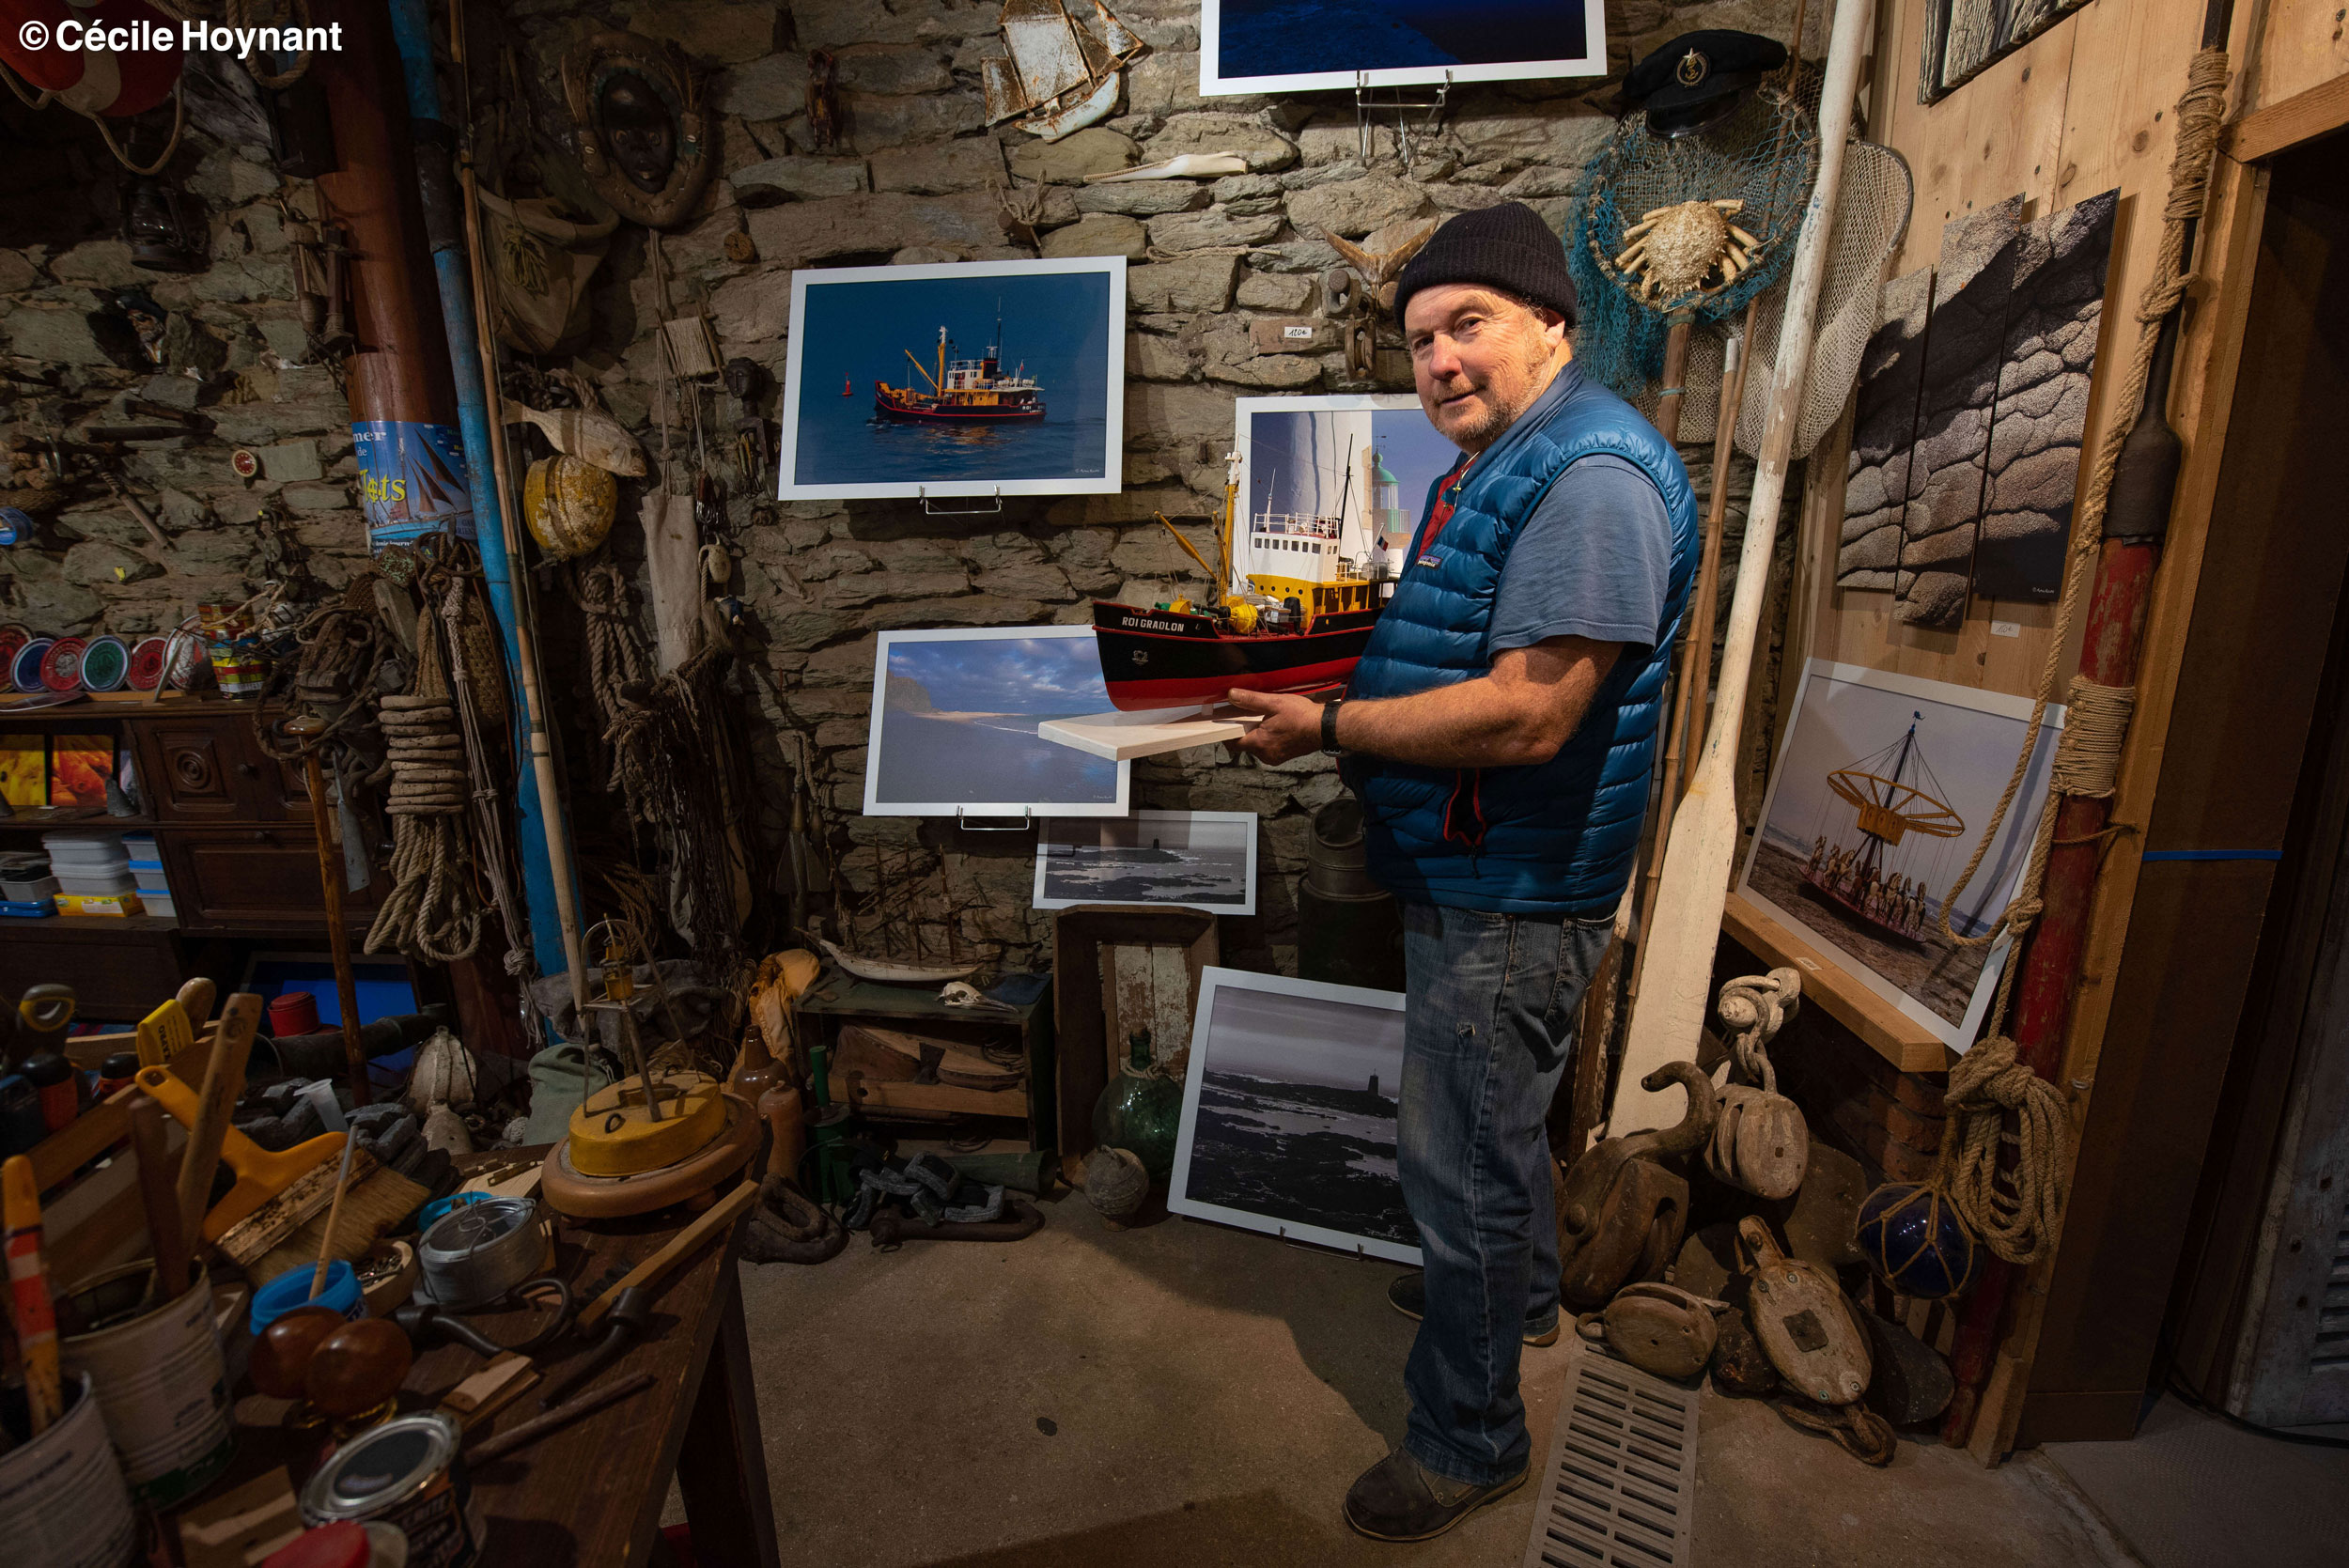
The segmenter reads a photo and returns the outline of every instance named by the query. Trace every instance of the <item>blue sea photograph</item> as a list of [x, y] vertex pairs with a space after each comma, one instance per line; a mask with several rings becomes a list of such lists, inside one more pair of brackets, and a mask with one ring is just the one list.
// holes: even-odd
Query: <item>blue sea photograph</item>
[[1266, 79], [1351, 76], [1360, 71], [1420, 71], [1425, 81], [1441, 81], [1445, 70], [1472, 73], [1466, 79], [1586, 73], [1603, 70], [1603, 46], [1591, 38], [1585, 0], [1204, 0], [1217, 20], [1215, 54], [1206, 70], [1216, 80], [1209, 90], [1231, 92], [1260, 90], [1246, 84]]
[[1109, 711], [1110, 704], [1091, 628], [1017, 629], [884, 633], [879, 642], [875, 701], [877, 718], [867, 758], [866, 815], [953, 815], [957, 808], [1016, 814], [1023, 808], [1074, 815], [1125, 815], [1129, 767], [1043, 739], [1036, 731], [1044, 722]]
[[[1123, 396], [1110, 349], [1123, 333], [1122, 267], [1091, 261], [1077, 270], [1024, 271], [1036, 263], [802, 272], [789, 361], [796, 417], [786, 438], [782, 499], [911, 495], [922, 486], [942, 494], [985, 494], [1000, 484], [1010, 493], [1083, 493], [1114, 488], [1119, 471], [1112, 446], [1112, 402]], [[958, 398], [955, 364], [992, 360], [997, 366], [980, 380], [1030, 383], [1041, 415], [1002, 416], [1003, 398]], [[906, 412], [908, 392], [925, 407]]]

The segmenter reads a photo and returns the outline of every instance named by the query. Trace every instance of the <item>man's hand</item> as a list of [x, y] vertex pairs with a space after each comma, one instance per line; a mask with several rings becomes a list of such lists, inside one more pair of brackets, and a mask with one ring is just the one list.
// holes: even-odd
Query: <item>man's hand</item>
[[1266, 716], [1243, 737], [1230, 743], [1236, 750], [1268, 765], [1278, 765], [1319, 750], [1321, 743], [1322, 703], [1293, 693], [1266, 693], [1236, 689], [1227, 692], [1226, 703], [1243, 712]]

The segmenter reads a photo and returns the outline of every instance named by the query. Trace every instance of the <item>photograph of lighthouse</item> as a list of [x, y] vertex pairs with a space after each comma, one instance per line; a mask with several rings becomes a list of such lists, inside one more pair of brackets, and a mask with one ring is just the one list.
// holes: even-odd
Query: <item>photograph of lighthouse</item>
[[1428, 422], [1414, 396], [1383, 394], [1246, 397], [1236, 400], [1237, 444], [1241, 459], [1239, 512], [1235, 539], [1236, 565], [1240, 576], [1295, 577], [1293, 527], [1299, 520], [1335, 524], [1337, 553], [1383, 581], [1398, 574], [1432, 487], [1461, 456]]
[[779, 499], [935, 498], [1116, 493], [1122, 482], [1125, 259], [1112, 256], [1054, 260], [804, 270], [794, 272], [779, 467]]
[[1417, 1232], [1404, 1203], [1397, 1166], [1397, 1112], [1404, 1052], [1404, 997], [1399, 994], [1211, 967], [1202, 970], [1168, 1208], [1173, 1212], [1416, 1265], [1421, 1262]]
[[[1952, 941], [1942, 929], [1943, 908], [1991, 823], [2030, 727], [2030, 700], [1816, 659], [1806, 669], [1738, 892], [1774, 917], [1798, 927], [1847, 970], [1960, 1053], [1979, 1035], [2007, 955], [2006, 938], [1981, 946]], [[2033, 746], [2030, 765], [1982, 863], [1948, 910], [1948, 926], [1961, 937], [1978, 937], [1995, 928], [2024, 871], [2065, 710], [2051, 705]]]
[[1203, 0], [1201, 10], [1201, 92], [1207, 96], [1342, 88], [1421, 85], [1602, 75], [1607, 70], [1602, 0]]

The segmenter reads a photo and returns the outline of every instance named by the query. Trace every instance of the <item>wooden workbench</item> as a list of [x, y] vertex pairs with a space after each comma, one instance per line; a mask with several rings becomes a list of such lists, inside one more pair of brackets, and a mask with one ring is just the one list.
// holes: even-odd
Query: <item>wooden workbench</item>
[[[473, 1514], [482, 1564], [563, 1568], [647, 1563], [674, 1475], [684, 1498], [696, 1561], [704, 1568], [770, 1568], [779, 1560], [737, 1271], [743, 1226], [738, 1223], [686, 1264], [659, 1293], [646, 1336], [584, 1388], [647, 1371], [655, 1385], [518, 1452], [473, 1469]], [[583, 1305], [619, 1274], [657, 1250], [684, 1222], [674, 1213], [642, 1219], [558, 1223], [557, 1271]], [[295, 1457], [293, 1445], [278, 1422], [288, 1403], [255, 1394], [247, 1383], [238, 1389], [239, 1451], [230, 1471], [203, 1495], [211, 1498]], [[487, 1361], [472, 1349], [442, 1343], [420, 1351], [401, 1393], [402, 1409], [425, 1410]], [[467, 1447], [538, 1414], [535, 1389], [468, 1431]], [[527, 1311], [472, 1317], [484, 1333], [507, 1343], [524, 1338], [540, 1317]], [[571, 1337], [536, 1357], [544, 1387], [595, 1343]], [[527, 1158], [530, 1150], [460, 1157], [460, 1169]], [[309, 1466], [293, 1464], [297, 1489]]]

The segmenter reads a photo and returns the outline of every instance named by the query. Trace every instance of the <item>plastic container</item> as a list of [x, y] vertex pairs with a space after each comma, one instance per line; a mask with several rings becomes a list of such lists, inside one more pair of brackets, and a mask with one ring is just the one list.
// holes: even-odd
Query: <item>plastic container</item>
[[108, 1432], [120, 1453], [133, 1498], [145, 1505], [164, 1509], [199, 1491], [225, 1469], [235, 1452], [228, 1383], [214, 1321], [211, 1286], [201, 1277], [176, 1300], [140, 1313], [152, 1268], [139, 1263], [110, 1272], [70, 1296], [86, 1320], [101, 1327], [59, 1342], [63, 1366], [69, 1374], [86, 1373], [95, 1381]]
[[130, 855], [119, 834], [93, 835], [49, 833], [43, 835], [42, 843], [54, 872], [61, 873], [68, 870], [106, 870], [127, 866]]
[[160, 854], [154, 835], [150, 832], [135, 832], [123, 835], [122, 844], [125, 851], [133, 862], [159, 862]]
[[169, 893], [168, 884], [165, 873], [160, 865], [149, 867], [134, 861], [130, 867], [131, 875], [137, 890], [143, 893]]
[[319, 1030], [319, 1017], [315, 994], [303, 990], [286, 992], [269, 1001], [267, 1012], [269, 1032], [275, 1037], [306, 1034]]
[[335, 1261], [329, 1265], [325, 1288], [314, 1301], [308, 1296], [315, 1265], [305, 1264], [274, 1278], [256, 1291], [249, 1309], [251, 1332], [257, 1337], [274, 1319], [301, 1306], [316, 1305], [338, 1312], [354, 1322], [368, 1316], [355, 1270], [349, 1262]]
[[62, 890], [58, 878], [44, 873], [39, 877], [22, 878], [0, 876], [0, 898], [9, 902], [32, 902], [49, 899]]
[[140, 896], [145, 912], [150, 916], [176, 921], [176, 907], [170, 894], [165, 892], [143, 893]]
[[125, 917], [144, 914], [144, 905], [135, 891], [114, 894], [99, 895], [79, 895], [61, 893], [55, 897], [55, 913], [71, 916]]
[[138, 885], [132, 874], [126, 869], [118, 872], [97, 872], [75, 870], [62, 870], [57, 875], [58, 892], [78, 896], [90, 895], [111, 895], [137, 892]]
[[0, 901], [0, 918], [27, 919], [39, 919], [51, 918], [58, 912], [54, 899], [48, 895], [36, 900], [24, 901], [11, 900]]

